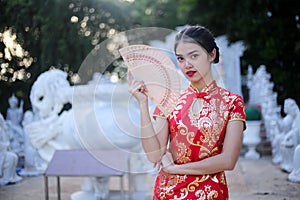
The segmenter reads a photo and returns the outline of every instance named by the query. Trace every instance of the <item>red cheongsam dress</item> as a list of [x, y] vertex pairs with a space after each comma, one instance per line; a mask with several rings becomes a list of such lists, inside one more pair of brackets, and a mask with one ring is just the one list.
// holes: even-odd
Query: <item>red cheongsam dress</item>
[[[213, 81], [200, 92], [199, 92], [191, 85], [181, 93], [179, 100], [175, 108], [170, 115], [166, 117], [169, 121], [170, 139], [170, 144], [169, 148], [172, 154], [175, 164], [181, 164], [199, 161], [204, 159], [221, 153], [227, 125], [229, 121], [236, 120], [240, 120], [244, 122], [246, 118], [245, 113], [244, 102], [241, 96], [232, 93], [218, 86], [215, 81]], [[228, 200], [228, 189], [224, 172], [204, 175], [180, 175], [164, 173], [161, 169], [155, 181], [154, 194], [153, 200], [214, 200], [212, 199], [224, 200]], [[152, 115], [155, 117], [165, 117], [157, 107]]]

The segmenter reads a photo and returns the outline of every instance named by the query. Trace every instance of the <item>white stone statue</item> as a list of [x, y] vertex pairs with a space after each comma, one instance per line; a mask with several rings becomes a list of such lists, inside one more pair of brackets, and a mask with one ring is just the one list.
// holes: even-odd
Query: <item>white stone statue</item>
[[[75, 140], [71, 133], [64, 129], [64, 125], [70, 123], [66, 120], [64, 124], [65, 116], [69, 114], [68, 110], [59, 115], [65, 103], [71, 101], [71, 95], [66, 94], [65, 88], [70, 88], [70, 83], [66, 80], [67, 74], [59, 70], [50, 70], [48, 73], [46, 72], [40, 75], [33, 85], [31, 91], [30, 95], [30, 99], [33, 109], [38, 116], [39, 119], [25, 125], [24, 128], [34, 148], [36, 148], [41, 157], [44, 161], [49, 162], [54, 154], [55, 150], [60, 149], [70, 149], [72, 144], [74, 148], [79, 148], [80, 146]], [[67, 142], [67, 139], [72, 140]], [[66, 91], [69, 93], [72, 91]]]
[[[43, 173], [44, 173], [44, 169], [47, 167], [47, 163], [42, 159], [37, 150], [31, 143], [30, 139], [25, 129], [24, 142], [24, 168], [21, 170], [19, 174], [23, 176], [32, 176], [39, 175]], [[27, 110], [24, 114], [22, 125], [23, 127], [32, 122], [35, 120], [34, 114], [31, 110]]]
[[236, 93], [242, 96], [243, 97], [241, 84], [242, 84], [241, 78], [241, 74], [240, 57], [242, 56], [245, 49], [243, 42], [239, 41], [230, 44], [226, 36], [223, 35], [216, 38], [216, 42], [220, 50], [221, 62], [219, 62], [220, 67], [219, 71], [221, 71], [220, 75], [222, 75], [222, 79], [224, 83], [225, 88], [232, 92]]
[[[292, 172], [288, 175], [288, 179], [289, 181], [294, 182], [300, 183], [300, 145], [298, 145], [295, 149], [293, 161], [293, 168]], [[300, 141], [300, 135], [298, 135], [298, 141]]]
[[261, 106], [262, 112], [267, 138], [270, 140], [272, 148], [272, 162], [277, 165], [280, 165], [281, 169], [286, 172], [289, 173], [288, 178], [289, 181], [300, 183], [300, 111], [298, 106], [294, 100], [289, 98], [284, 101], [284, 112], [286, 116], [282, 118], [280, 114], [281, 107], [277, 105], [277, 93], [273, 92], [274, 83], [270, 82], [270, 74], [268, 74], [264, 65], [262, 65], [257, 70], [255, 74], [253, 74], [253, 70], [251, 66], [248, 67], [247, 81], [247, 85], [249, 89], [249, 104], [256, 104]]
[[277, 93], [275, 92], [270, 92], [268, 96], [267, 94], [264, 98], [264, 101], [262, 102], [261, 107], [264, 124], [266, 134], [267, 138], [268, 141], [272, 142], [272, 138], [271, 134], [273, 126], [271, 124], [273, 120], [277, 121], [277, 120], [282, 117], [280, 116], [281, 106], [278, 106], [277, 101]]
[[6, 123], [1, 113], [0, 115], [0, 185], [4, 185], [12, 183], [16, 183], [22, 180], [23, 179], [19, 176], [18, 176], [16, 172], [16, 168], [18, 163], [18, 156], [13, 152], [9, 151], [10, 146], [9, 141], [7, 134], [7, 128]]
[[283, 140], [282, 140], [280, 145], [282, 158], [282, 162], [280, 164], [281, 169], [289, 173], [293, 170], [293, 165], [294, 153], [295, 149], [300, 142], [298, 139], [300, 128], [300, 111], [298, 106], [294, 100], [292, 99], [286, 99], [285, 102], [285, 110], [290, 116], [291, 122], [287, 122], [290, 124], [291, 123], [292, 124], [290, 130], [284, 135]]
[[18, 100], [17, 98], [14, 94], [8, 99], [10, 107], [8, 108], [7, 113], [6, 120], [12, 121], [11, 122], [15, 125], [21, 125], [21, 124], [23, 117], [23, 103], [24, 105], [23, 99], [20, 103], [20, 105], [18, 108]]
[[[99, 74], [95, 74], [94, 79], [90, 84], [84, 85], [71, 86], [67, 80], [67, 74], [60, 70], [50, 70], [40, 75], [33, 85], [30, 95], [32, 106], [39, 116], [39, 120], [34, 121], [24, 126], [33, 146], [36, 148], [41, 158], [48, 163], [57, 149], [79, 149], [83, 148], [88, 150], [95, 149], [108, 149], [119, 148], [132, 149], [140, 144], [138, 123], [139, 117], [138, 107], [134, 107], [133, 100], [128, 92], [127, 84], [114, 84], [110, 83]], [[88, 183], [82, 186], [84, 195], [77, 195], [88, 199], [89, 196], [99, 195], [98, 188], [105, 188], [96, 184], [104, 184], [104, 179], [89, 179]], [[65, 103], [70, 103], [73, 107], [68, 110], [62, 110]], [[128, 108], [128, 106], [133, 106], [132, 108]]]
[[17, 154], [18, 156], [22, 156], [24, 152], [24, 132], [22, 126], [21, 127], [21, 122], [23, 118], [23, 101], [20, 102], [20, 106], [18, 108], [18, 100], [16, 96], [12, 95], [9, 99], [9, 103], [10, 107], [8, 108], [7, 113], [6, 120], [8, 128], [8, 132], [10, 140], [11, 150]]
[[294, 100], [287, 98], [284, 102], [284, 113], [286, 114], [285, 117], [282, 118], [278, 120], [278, 124], [280, 129], [280, 131], [285, 132], [289, 132], [287, 131], [291, 130], [293, 122], [293, 112], [291, 106], [293, 104]]
[[272, 120], [270, 123], [271, 130], [270, 128], [270, 134], [271, 138], [270, 138], [272, 150], [272, 163], [276, 165], [279, 165], [282, 161], [282, 157], [280, 149], [280, 144], [285, 134], [285, 132], [281, 131], [280, 130], [278, 125], [277, 120]]
[[266, 95], [266, 89], [268, 92], [272, 91], [272, 84], [269, 79], [270, 79], [271, 75], [266, 71], [266, 67], [265, 65], [261, 65], [256, 71], [253, 75], [253, 71], [252, 66], [249, 66], [248, 68], [247, 79], [247, 86], [249, 89], [249, 99], [248, 104], [253, 105], [261, 105], [263, 102]]
[[270, 123], [270, 128], [271, 126], [270, 133], [271, 137], [270, 139], [272, 147], [272, 155], [273, 157], [272, 162], [277, 165], [281, 164], [282, 162], [282, 148], [281, 144], [284, 139], [285, 135], [292, 129], [293, 121], [293, 111], [291, 107], [292, 103], [293, 105], [293, 100], [287, 98], [284, 102], [284, 110], [285, 116], [282, 118], [280, 115], [274, 116]]
[[249, 98], [248, 103], [251, 104], [257, 104], [256, 90], [255, 89], [256, 85], [254, 85], [254, 74], [253, 69], [251, 65], [248, 66], [247, 74], [246, 79], [247, 77], [246, 85], [247, 83], [247, 87], [249, 90]]

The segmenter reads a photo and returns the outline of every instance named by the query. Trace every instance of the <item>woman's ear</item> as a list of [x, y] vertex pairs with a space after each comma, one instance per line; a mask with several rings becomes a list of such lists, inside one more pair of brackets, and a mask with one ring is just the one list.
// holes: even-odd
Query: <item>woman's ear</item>
[[216, 57], [216, 48], [214, 48], [210, 54], [210, 62], [214, 62], [214, 61]]

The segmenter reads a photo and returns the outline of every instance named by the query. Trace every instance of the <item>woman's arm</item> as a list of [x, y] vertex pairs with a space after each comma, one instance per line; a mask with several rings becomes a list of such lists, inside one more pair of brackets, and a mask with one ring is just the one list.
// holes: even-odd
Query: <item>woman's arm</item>
[[[157, 118], [154, 124], [152, 123], [149, 111], [147, 89], [143, 82], [144, 81], [130, 80], [128, 77], [128, 83], [129, 87], [128, 91], [136, 98], [139, 104], [140, 111], [141, 125], [141, 137], [142, 145], [149, 161], [155, 163], [160, 162], [163, 155], [165, 154], [168, 141], [168, 123], [167, 119], [157, 117]], [[130, 77], [130, 71], [127, 76]]]
[[243, 121], [236, 120], [228, 122], [222, 153], [196, 162], [192, 162], [184, 164], [178, 165], [174, 164], [172, 161], [169, 153], [166, 153], [162, 160], [163, 166], [163, 170], [169, 173], [174, 174], [202, 175], [207, 174], [211, 174], [227, 170], [233, 170], [240, 154], [240, 150], [242, 146], [242, 142], [244, 125]]
[[147, 155], [148, 160], [151, 162], [156, 163], [160, 162], [163, 155], [165, 154], [167, 147], [169, 131], [168, 127], [168, 123], [167, 119], [157, 117], [154, 124], [151, 121], [150, 113], [149, 112], [148, 105], [146, 104], [147, 105], [140, 104], [141, 124], [141, 135], [142, 145]]

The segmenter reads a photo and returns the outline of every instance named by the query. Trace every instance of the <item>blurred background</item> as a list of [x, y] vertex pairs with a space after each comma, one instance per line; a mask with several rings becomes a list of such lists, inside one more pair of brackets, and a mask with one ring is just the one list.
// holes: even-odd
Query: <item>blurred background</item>
[[[300, 8], [296, 0], [246, 0], [242, 1], [228, 0], [84, 0], [0, 0], [0, 111], [5, 117], [8, 106], [8, 98], [13, 94], [24, 101], [24, 110], [30, 109], [29, 95], [32, 84], [41, 73], [52, 68], [60, 69], [68, 73], [68, 78], [71, 84], [84, 84], [78, 76], [78, 71], [82, 62], [92, 49], [96, 48], [101, 42], [121, 32], [132, 29], [146, 27], [160, 27], [175, 30], [177, 26], [200, 24], [210, 29], [215, 36], [226, 35], [230, 43], [242, 40], [246, 48], [241, 59], [241, 70], [242, 76], [246, 76], [249, 65], [255, 70], [261, 65], [265, 65], [267, 70], [271, 75], [271, 81], [275, 84], [274, 89], [278, 94], [278, 103], [282, 105], [285, 98], [293, 98], [300, 104]], [[106, 69], [107, 73], [120, 70], [117, 62]], [[247, 87], [243, 86], [244, 97], [247, 98]]]

